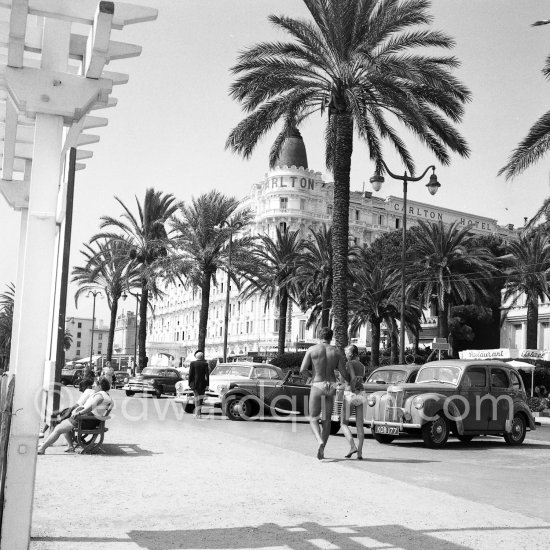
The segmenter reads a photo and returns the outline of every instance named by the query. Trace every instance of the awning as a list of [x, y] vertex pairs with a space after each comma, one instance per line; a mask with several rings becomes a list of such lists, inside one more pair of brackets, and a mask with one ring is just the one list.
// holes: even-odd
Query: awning
[[[82, 359], [75, 361], [75, 363], [79, 364], [90, 363], [90, 358], [89, 356]], [[97, 363], [95, 362], [103, 356], [101, 355], [95, 355], [93, 356], [92, 357], [92, 363]]]

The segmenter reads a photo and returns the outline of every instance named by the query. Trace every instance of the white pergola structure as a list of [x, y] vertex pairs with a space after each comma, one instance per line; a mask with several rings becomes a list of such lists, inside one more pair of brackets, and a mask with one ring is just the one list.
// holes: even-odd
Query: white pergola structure
[[[128, 82], [127, 75], [103, 70], [111, 60], [137, 56], [142, 52], [139, 46], [111, 40], [111, 30], [122, 30], [126, 25], [155, 20], [158, 10], [126, 3], [92, 0], [0, 0], [0, 139], [1, 169], [0, 192], [12, 207], [21, 212], [21, 223], [10, 371], [15, 373], [15, 388], [5, 487], [5, 500], [0, 543], [1, 550], [25, 550], [29, 547], [36, 460], [44, 378], [50, 358], [48, 347], [56, 282], [55, 270], [58, 235], [64, 230], [66, 184], [64, 174], [68, 149], [78, 147], [77, 160], [82, 161], [91, 157], [93, 153], [80, 148], [99, 141], [99, 137], [84, 132], [90, 129], [107, 125], [107, 119], [90, 115], [90, 111], [117, 105], [111, 94], [113, 86]], [[75, 168], [85, 168], [80, 161]]]

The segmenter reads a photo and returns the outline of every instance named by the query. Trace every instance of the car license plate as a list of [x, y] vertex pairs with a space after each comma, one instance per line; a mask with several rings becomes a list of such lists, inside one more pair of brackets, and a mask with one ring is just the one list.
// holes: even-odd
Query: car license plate
[[375, 431], [377, 433], [391, 435], [398, 436], [399, 434], [399, 429], [397, 426], [377, 425], [376, 424]]

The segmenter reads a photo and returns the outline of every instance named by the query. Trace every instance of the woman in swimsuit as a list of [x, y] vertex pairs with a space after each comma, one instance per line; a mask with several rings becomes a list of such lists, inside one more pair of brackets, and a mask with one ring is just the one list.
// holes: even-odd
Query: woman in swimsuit
[[[351, 458], [353, 454], [357, 453], [357, 460], [362, 460], [362, 451], [364, 440], [364, 428], [363, 424], [364, 416], [364, 402], [365, 394], [363, 389], [363, 385], [365, 374], [365, 367], [358, 359], [358, 349], [356, 345], [351, 345], [345, 348], [346, 359], [348, 360], [346, 365], [349, 378], [346, 382], [344, 393], [344, 399], [342, 409], [342, 431], [346, 439], [350, 445], [350, 452], [344, 457]], [[358, 445], [356, 446], [351, 432], [349, 426], [349, 421], [352, 406], [355, 406], [355, 410]]]

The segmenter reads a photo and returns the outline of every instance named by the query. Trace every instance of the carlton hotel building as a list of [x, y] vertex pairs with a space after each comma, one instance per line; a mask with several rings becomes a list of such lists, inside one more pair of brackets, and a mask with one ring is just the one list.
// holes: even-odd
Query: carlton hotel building
[[[305, 146], [298, 131], [285, 141], [277, 166], [251, 187], [250, 193], [242, 200], [242, 205], [251, 209], [255, 218], [247, 230], [252, 234], [268, 234], [274, 239], [277, 226], [299, 231], [302, 238], [311, 238], [309, 229], [331, 224], [333, 204], [333, 182], [325, 180], [320, 172], [309, 169]], [[154, 304], [154, 314], [148, 323], [147, 352], [150, 357], [162, 352], [173, 355], [176, 362], [195, 350], [197, 345], [200, 304], [200, 292], [177, 284], [167, 288], [165, 297]], [[276, 350], [278, 331], [278, 314], [274, 304], [270, 302], [266, 310], [264, 301], [257, 297], [245, 301], [240, 298], [236, 289], [232, 289], [230, 299], [230, 317], [228, 331], [228, 355], [243, 355]], [[366, 247], [382, 234], [402, 228], [403, 199], [395, 196], [379, 197], [369, 192], [350, 192], [350, 242]], [[473, 232], [480, 234], [498, 234], [506, 238], [514, 233], [513, 227], [499, 227], [494, 219], [408, 200], [408, 223], [412, 226], [419, 220], [449, 223], [456, 221], [470, 226]], [[226, 274], [220, 272], [216, 278], [219, 284], [212, 288], [209, 313], [206, 352], [208, 358], [223, 357], [223, 346]], [[289, 312], [286, 349], [293, 351], [316, 341], [313, 329], [306, 328], [307, 316], [294, 305]], [[427, 343], [433, 340], [437, 318], [427, 312], [422, 337]], [[362, 346], [369, 346], [369, 327], [365, 327], [351, 340]]]

